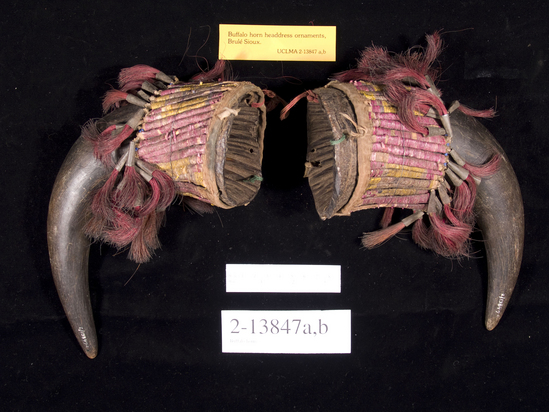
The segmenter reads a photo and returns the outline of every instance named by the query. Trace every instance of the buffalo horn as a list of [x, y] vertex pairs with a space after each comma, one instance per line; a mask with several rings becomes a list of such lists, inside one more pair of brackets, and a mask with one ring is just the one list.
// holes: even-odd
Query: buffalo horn
[[506, 154], [491, 134], [476, 119], [457, 111], [451, 115], [453, 133], [452, 146], [467, 163], [482, 164], [488, 161], [493, 154], [498, 153], [501, 159], [498, 171], [490, 177], [483, 179], [478, 187], [475, 210], [479, 227], [482, 233], [487, 254], [488, 268], [488, 283], [485, 325], [488, 330], [493, 330], [499, 322], [508, 304], [516, 283], [520, 268], [524, 244], [524, 214], [522, 198], [517, 178]]
[[[88, 276], [89, 250], [90, 242], [84, 233], [85, 218], [88, 207], [90, 194], [112, 172], [95, 158], [93, 144], [81, 136], [72, 147], [57, 176], [50, 200], [47, 225], [47, 235], [51, 266], [55, 285], [63, 307], [73, 331], [82, 349], [89, 358], [95, 358], [98, 351], [97, 337], [93, 318], [89, 291]], [[113, 124], [124, 124], [138, 108], [134, 106], [126, 106], [98, 120], [97, 126], [100, 131]]]

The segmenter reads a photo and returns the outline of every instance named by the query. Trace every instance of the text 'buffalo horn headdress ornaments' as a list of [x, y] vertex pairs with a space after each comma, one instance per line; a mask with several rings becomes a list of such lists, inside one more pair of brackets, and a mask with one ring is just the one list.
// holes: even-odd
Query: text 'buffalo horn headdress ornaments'
[[[348, 215], [357, 210], [386, 207], [380, 231], [363, 234], [362, 243], [365, 248], [377, 247], [407, 226], [412, 226], [412, 237], [422, 247], [451, 258], [467, 256], [470, 236], [476, 217], [484, 238], [488, 261], [488, 293], [485, 324], [491, 331], [499, 322], [508, 304], [519, 273], [524, 243], [524, 212], [518, 181], [506, 155], [494, 138], [474, 117], [488, 117], [494, 114], [491, 110], [480, 112], [465, 107], [456, 102], [447, 110], [434, 83], [437, 73], [431, 67], [441, 50], [440, 35], [427, 36], [428, 46], [423, 54], [415, 49], [400, 55], [390, 54], [385, 49], [374, 47], [365, 50], [356, 69], [338, 74], [332, 82], [307, 94], [308, 106], [308, 150], [306, 170], [318, 214], [323, 219]], [[394, 208], [411, 209], [412, 213], [397, 224], [390, 224]]]
[[51, 197], [48, 218], [48, 243], [53, 276], [60, 299], [74, 333], [87, 356], [93, 358], [97, 355], [98, 347], [89, 294], [88, 273], [89, 239], [101, 240], [121, 249], [129, 248], [129, 258], [140, 263], [148, 260], [153, 250], [160, 246], [157, 234], [167, 208], [179, 194], [189, 207], [202, 211], [211, 211], [211, 205], [224, 208], [246, 205], [254, 198], [260, 186], [264, 131], [266, 124], [264, 93], [252, 83], [223, 80], [224, 62], [219, 61], [210, 72], [196, 76], [189, 82], [182, 82], [149, 66], [139, 65], [121, 71], [119, 78], [120, 89], [107, 92], [104, 101], [104, 111], [116, 109], [99, 120], [90, 122], [83, 127], [82, 135], [73, 146], [59, 171]]

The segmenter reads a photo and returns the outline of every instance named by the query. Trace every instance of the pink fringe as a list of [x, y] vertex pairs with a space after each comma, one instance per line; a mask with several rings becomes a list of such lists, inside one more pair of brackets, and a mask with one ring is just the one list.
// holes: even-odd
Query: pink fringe
[[82, 129], [82, 136], [87, 140], [94, 144], [94, 156], [98, 159], [104, 164], [110, 167], [114, 167], [112, 159], [108, 156], [99, 156], [99, 152], [102, 142], [107, 139], [113, 134], [116, 129], [116, 125], [112, 125], [108, 127], [101, 133], [98, 132], [96, 121], [89, 121]]
[[118, 134], [114, 134], [115, 127], [111, 126], [101, 133], [100, 138], [96, 143], [94, 149], [94, 153], [96, 158], [106, 165], [112, 167], [113, 163], [111, 159], [110, 154], [119, 147], [125, 140], [129, 138], [134, 131], [130, 126], [126, 125]]
[[114, 108], [119, 108], [121, 102], [125, 101], [127, 97], [127, 93], [116, 89], [112, 89], [107, 91], [103, 99], [102, 107], [103, 109], [103, 113], [107, 113]]
[[398, 106], [398, 114], [403, 123], [413, 130], [424, 135], [428, 135], [428, 130], [425, 126], [421, 124], [414, 112], [419, 107], [432, 106], [441, 115], [447, 114], [447, 111], [442, 101], [431, 93], [422, 89], [414, 88], [412, 91], [408, 92], [406, 96], [403, 98]]
[[495, 117], [496, 112], [492, 108], [484, 110], [478, 110], [470, 108], [461, 104], [458, 108], [461, 112], [467, 115], [475, 117], [484, 118], [491, 118]]
[[91, 210], [94, 215], [103, 217], [106, 220], [114, 220], [115, 217], [113, 209], [112, 194], [119, 172], [115, 169], [111, 173], [109, 177], [105, 183], [101, 188], [95, 195], [92, 201]]
[[115, 209], [116, 217], [112, 222], [112, 226], [106, 229], [103, 235], [103, 240], [113, 245], [119, 249], [123, 248], [130, 244], [137, 235], [141, 226], [141, 219], [136, 218], [126, 213], [119, 209]]
[[161, 195], [158, 202], [157, 209], [163, 211], [170, 206], [174, 199], [176, 195], [176, 190], [174, 181], [169, 177], [166, 173], [156, 169], [153, 173], [153, 177], [158, 183]]
[[307, 90], [296, 97], [282, 109], [280, 115], [280, 119], [283, 120], [287, 118], [289, 114], [289, 110], [300, 100], [305, 97], [307, 97], [307, 101], [311, 102], [318, 102], [318, 96], [311, 91], [312, 90]]
[[137, 172], [133, 166], [126, 166], [124, 172], [123, 178], [114, 194], [114, 200], [117, 207], [121, 209], [133, 209], [138, 206], [142, 207], [146, 195], [148, 191], [147, 184], [143, 177]]
[[480, 166], [467, 163], [463, 166], [466, 169], [473, 175], [476, 177], [483, 178], [488, 177], [496, 173], [498, 169], [502, 157], [498, 154], [494, 154], [488, 162]]
[[429, 217], [433, 230], [433, 241], [432, 245], [435, 252], [446, 257], [455, 258], [467, 255], [470, 232], [467, 227], [461, 226], [453, 226], [444, 222], [443, 219], [435, 214], [431, 214]]
[[159, 74], [159, 70], [149, 66], [140, 64], [127, 68], [122, 69], [119, 74], [118, 78], [118, 82], [121, 90], [124, 92], [134, 89], [139, 89], [144, 81], [151, 81], [155, 79], [158, 72]]
[[165, 211], [157, 211], [150, 214], [146, 223], [144, 227], [144, 238], [145, 242], [149, 248], [153, 249], [157, 249], [161, 246], [160, 242], [158, 238], [158, 232], [164, 221], [166, 215]]
[[151, 259], [152, 255], [152, 251], [147, 245], [144, 239], [144, 235], [145, 231], [144, 228], [145, 224], [141, 224], [139, 229], [134, 238], [132, 239], [128, 256], [128, 258], [137, 263], [146, 263]]
[[[88, 141], [95, 145], [100, 138], [100, 134], [97, 128], [97, 121], [92, 119], [87, 122], [82, 126], [81, 131], [81, 136]], [[109, 126], [110, 131], [114, 130], [116, 126]]]
[[426, 226], [423, 218], [416, 221], [413, 226], [412, 231], [412, 238], [415, 242], [417, 244], [421, 247], [425, 249], [432, 249], [432, 238], [430, 229]]
[[158, 225], [157, 221], [159, 217], [155, 211], [145, 217], [140, 225], [139, 230], [136, 234], [131, 243], [130, 250], [128, 256], [129, 258], [137, 263], [146, 263], [151, 259], [153, 251], [161, 246], [158, 237]]
[[365, 233], [362, 238], [362, 245], [366, 248], [371, 249], [381, 245], [382, 244], [387, 241], [401, 231], [405, 227], [404, 223], [400, 222], [387, 227], [373, 232]]
[[279, 104], [283, 107], [287, 105], [288, 103], [283, 99], [272, 91], [271, 90], [263, 89], [263, 92], [268, 99], [265, 103], [264, 101], [266, 112], [270, 112], [275, 109]]
[[159, 201], [161, 197], [161, 190], [159, 185], [157, 181], [153, 178], [148, 182], [151, 188], [150, 192], [150, 196], [147, 198], [139, 212], [140, 217], [144, 217], [154, 212], [158, 205]]
[[218, 81], [216, 82], [220, 82], [224, 81], [225, 77], [224, 73], [226, 64], [225, 60], [218, 60], [212, 69], [206, 72], [199, 73], [191, 78], [191, 81], [196, 82], [202, 82], [204, 83]]
[[173, 180], [163, 172], [155, 170], [149, 184], [136, 172], [135, 168], [130, 166], [124, 168], [124, 176], [115, 192], [114, 188], [119, 173], [115, 169], [107, 181], [94, 197], [92, 201], [92, 215], [85, 228], [87, 236], [105, 241], [120, 249], [130, 245], [129, 258], [138, 263], [143, 263], [150, 259], [154, 250], [159, 247], [158, 232], [164, 216], [164, 211], [171, 203], [175, 196], [175, 186]]
[[[425, 76], [430, 76], [434, 82], [438, 77], [438, 72], [431, 67], [442, 50], [441, 35], [437, 32], [427, 38], [427, 47], [423, 53], [413, 50], [397, 55], [390, 54], [386, 49], [374, 46], [366, 49], [362, 54], [357, 68], [347, 72], [336, 74], [335, 79], [342, 81], [352, 81], [361, 80], [383, 85], [383, 94], [392, 105], [398, 108], [398, 114], [402, 121], [409, 129], [427, 135], [427, 129], [421, 125], [413, 114], [414, 109], [425, 113], [431, 105], [442, 115], [448, 113], [440, 99], [427, 90], [430, 86]], [[416, 87], [410, 91], [406, 88], [405, 83], [409, 83]]]
[[460, 186], [456, 187], [452, 204], [452, 208], [456, 217], [459, 221], [471, 224], [474, 222], [474, 213], [473, 209], [476, 196], [476, 184], [470, 175]]
[[390, 224], [392, 220], [394, 209], [394, 207], [386, 207], [384, 211], [384, 213], [380, 223], [381, 228], [387, 228]]
[[102, 187], [96, 193], [93, 197], [91, 205], [91, 214], [90, 219], [87, 224], [85, 230], [86, 235], [93, 238], [99, 238], [107, 226], [109, 221], [111, 221], [115, 219], [114, 207], [111, 196], [119, 174], [117, 170], [114, 170]]

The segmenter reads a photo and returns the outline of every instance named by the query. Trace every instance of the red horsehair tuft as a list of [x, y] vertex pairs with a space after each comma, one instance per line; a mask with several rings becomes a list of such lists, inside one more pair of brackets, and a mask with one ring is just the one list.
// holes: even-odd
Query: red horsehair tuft
[[462, 166], [467, 170], [474, 176], [480, 178], [484, 178], [493, 175], [498, 170], [500, 161], [501, 161], [501, 157], [497, 154], [492, 156], [488, 162], [483, 165], [477, 166], [479, 165], [475, 165], [468, 163], [466, 163]]
[[379, 246], [397, 234], [403, 229], [408, 226], [415, 222], [416, 220], [421, 219], [424, 213], [423, 211], [419, 211], [397, 223], [382, 229], [373, 232], [365, 233], [362, 238], [362, 245], [366, 248], [371, 249]]
[[106, 113], [114, 108], [119, 108], [121, 102], [126, 100], [127, 92], [119, 91], [121, 90], [111, 89], [105, 93], [102, 104], [103, 112]]
[[221, 82], [225, 80], [225, 76], [224, 74], [226, 66], [225, 60], [218, 60], [214, 66], [211, 70], [196, 74], [196, 75], [191, 78], [191, 81], [196, 82], [202, 82], [204, 83], [221, 81]]
[[150, 66], [141, 64], [126, 68], [122, 69], [119, 74], [118, 78], [118, 82], [121, 90], [126, 92], [130, 90], [140, 88], [142, 83], [145, 81], [151, 81], [155, 79], [160, 70], [154, 68]]
[[109, 223], [115, 219], [114, 204], [112, 200], [112, 193], [116, 183], [119, 174], [123, 168], [128, 156], [127, 152], [119, 161], [107, 180], [94, 196], [91, 205], [91, 217], [84, 230], [89, 237], [99, 238]]

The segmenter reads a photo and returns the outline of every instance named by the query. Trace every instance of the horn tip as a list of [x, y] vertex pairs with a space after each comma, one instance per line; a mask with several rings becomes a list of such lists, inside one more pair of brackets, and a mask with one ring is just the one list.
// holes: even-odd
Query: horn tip
[[500, 319], [498, 318], [488, 317], [485, 322], [485, 326], [488, 331], [492, 331], [498, 324]]

